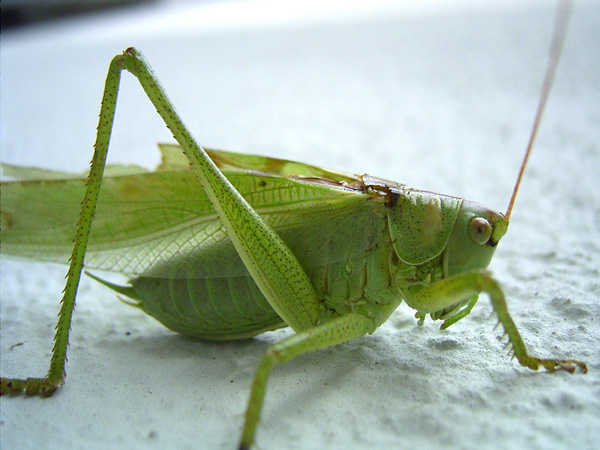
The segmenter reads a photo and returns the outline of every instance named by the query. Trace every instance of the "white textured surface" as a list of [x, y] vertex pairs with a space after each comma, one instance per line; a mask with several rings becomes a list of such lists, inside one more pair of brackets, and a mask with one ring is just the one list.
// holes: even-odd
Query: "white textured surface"
[[[333, 18], [326, 8], [317, 19], [256, 21], [253, 17], [208, 16], [215, 3], [186, 14], [185, 27], [169, 9], [145, 10], [97, 17], [93, 22], [77, 22], [2, 34], [2, 161], [84, 171], [90, 158], [103, 82], [110, 58], [132, 44], [142, 48], [192, 131], [207, 146], [294, 159], [351, 172], [365, 172], [425, 189], [465, 197], [504, 211], [531, 125], [545, 68], [555, 4], [539, 2], [517, 7], [482, 7], [460, 0], [457, 8], [425, 9], [378, 1], [378, 14], [361, 9]], [[505, 289], [512, 315], [534, 355], [578, 358], [588, 363], [589, 374], [529, 372], [504, 355], [487, 298], [483, 298], [469, 317], [442, 333], [432, 321], [419, 328], [405, 305], [373, 336], [299, 358], [274, 370], [257, 439], [260, 449], [349, 448], [524, 449], [594, 448], [600, 440], [600, 249], [598, 227], [600, 220], [600, 50], [597, 34], [600, 24], [599, 3], [577, 3], [554, 89], [510, 227], [490, 267]], [[202, 342], [175, 335], [116, 299], [112, 293], [86, 278], [82, 283], [73, 323], [66, 384], [53, 398], [1, 398], [0, 444], [3, 449], [48, 448], [190, 448], [232, 449], [236, 447], [253, 372], [267, 345], [290, 333], [286, 329], [243, 342], [221, 343]], [[5, 376], [40, 376], [46, 370], [65, 267], [2, 260], [1, 373]], [[154, 144], [170, 138], [132, 77], [124, 75], [110, 159], [114, 162], [140, 163], [151, 168], [159, 159]]]

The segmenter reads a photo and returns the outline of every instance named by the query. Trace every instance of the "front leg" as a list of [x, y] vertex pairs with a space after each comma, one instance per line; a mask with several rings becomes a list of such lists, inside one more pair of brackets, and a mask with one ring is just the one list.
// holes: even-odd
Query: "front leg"
[[[588, 370], [585, 363], [574, 360], [550, 359], [542, 359], [530, 356], [514, 322], [509, 313], [504, 294], [499, 285], [486, 271], [471, 271], [440, 280], [415, 292], [412, 292], [408, 304], [422, 315], [443, 310], [468, 298], [484, 293], [488, 294], [493, 308], [508, 338], [513, 356], [517, 358], [520, 364], [533, 370], [537, 370], [541, 366], [552, 372], [556, 370], [566, 370], [572, 374], [578, 366], [584, 373]], [[471, 302], [469, 308], [475, 303]], [[452, 316], [449, 321], [453, 320]]]

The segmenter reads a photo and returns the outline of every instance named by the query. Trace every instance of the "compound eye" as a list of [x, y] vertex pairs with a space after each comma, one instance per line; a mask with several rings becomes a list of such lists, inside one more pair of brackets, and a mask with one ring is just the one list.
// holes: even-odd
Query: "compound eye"
[[491, 236], [492, 232], [492, 227], [490, 223], [485, 219], [480, 217], [476, 217], [469, 222], [468, 232], [471, 239], [477, 244], [482, 245], [486, 244], [489, 240]]

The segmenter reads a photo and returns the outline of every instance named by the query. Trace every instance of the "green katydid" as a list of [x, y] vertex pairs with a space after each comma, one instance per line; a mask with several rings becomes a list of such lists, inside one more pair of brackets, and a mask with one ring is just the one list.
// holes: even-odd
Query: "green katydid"
[[[272, 366], [304, 352], [340, 343], [372, 332], [385, 321], [403, 299], [416, 310], [421, 323], [427, 314], [447, 327], [468, 314], [482, 291], [488, 294], [520, 363], [533, 369], [543, 366], [548, 370], [586, 368], [584, 363], [572, 360], [543, 360], [529, 356], [508, 312], [501, 289], [485, 270], [501, 237], [505, 234], [517, 186], [505, 216], [460, 199], [424, 192], [376, 178], [345, 175], [304, 164], [209, 150], [208, 157], [183, 126], [142, 56], [132, 48], [113, 60], [107, 81], [95, 153], [65, 291], [50, 372], [46, 379], [2, 379], [2, 393], [21, 391], [49, 395], [63, 382], [68, 329], [84, 255], [87, 268], [109, 268], [138, 274], [127, 287], [110, 286], [132, 299], [135, 304], [178, 332], [214, 339], [243, 338], [288, 324], [298, 333], [272, 347], [261, 361], [252, 390], [241, 447], [252, 445], [266, 384]], [[42, 173], [7, 166], [5, 170], [30, 181], [2, 184], [3, 253], [49, 260], [65, 260], [72, 237], [84, 182], [55, 173]], [[100, 187], [120, 75], [123, 68], [136, 75], [193, 165], [190, 171], [177, 146], [163, 146], [164, 164], [154, 173], [107, 173]], [[51, 231], [56, 241], [19, 225], [33, 223], [26, 215], [41, 213], [23, 208], [23, 198], [49, 194], [50, 186], [74, 208], [68, 208]], [[173, 207], [165, 209], [160, 223], [153, 219], [146, 202], [134, 203], [143, 192], [155, 192], [158, 185], [173, 187], [162, 191], [160, 200]], [[116, 199], [123, 214], [117, 220], [109, 213]], [[123, 249], [110, 244], [121, 232]], [[92, 228], [97, 194], [101, 192]], [[233, 303], [245, 313], [236, 316]], [[201, 309], [216, 304], [223, 310]], [[220, 300], [208, 305], [202, 299]], [[205, 195], [194, 177], [199, 176]]]

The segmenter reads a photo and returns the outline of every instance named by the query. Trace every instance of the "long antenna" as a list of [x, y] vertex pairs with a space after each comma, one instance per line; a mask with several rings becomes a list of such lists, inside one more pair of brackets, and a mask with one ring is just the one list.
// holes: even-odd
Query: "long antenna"
[[549, 61], [542, 89], [541, 96], [527, 148], [507, 210], [504, 218], [508, 223], [523, 174], [535, 139], [553, 82], [565, 38], [567, 27], [572, 11], [573, 2], [568, 0], [564, 0], [560, 2], [555, 22], [549, 60]]

